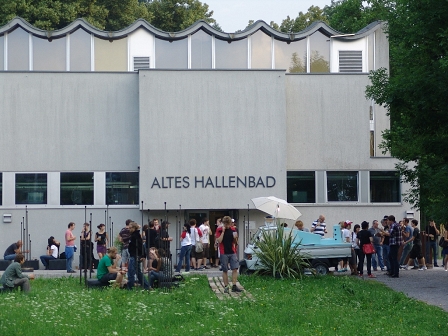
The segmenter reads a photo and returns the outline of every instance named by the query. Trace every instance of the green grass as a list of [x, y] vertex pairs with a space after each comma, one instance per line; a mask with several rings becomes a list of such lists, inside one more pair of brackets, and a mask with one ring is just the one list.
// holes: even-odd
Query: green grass
[[79, 285], [79, 279], [73, 278], [51, 279], [37, 279], [32, 282], [32, 291], [28, 296], [18, 292], [0, 295], [0, 335], [145, 335], [149, 334], [162, 335], [371, 335], [443, 335], [448, 326], [448, 313], [440, 309], [409, 298], [374, 281], [363, 281], [347, 277], [308, 277], [301, 280], [276, 280], [267, 277], [241, 276], [239, 281], [254, 297], [254, 301], [230, 299], [221, 301], [211, 292], [205, 276], [188, 277], [183, 286], [170, 293], [164, 293], [157, 290], [152, 292], [128, 291], [116, 289], [88, 290]]

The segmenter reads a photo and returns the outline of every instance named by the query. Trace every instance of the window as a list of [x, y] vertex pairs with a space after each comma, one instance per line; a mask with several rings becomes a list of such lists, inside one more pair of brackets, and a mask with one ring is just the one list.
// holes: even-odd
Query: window
[[13, 71], [13, 70], [22, 71], [22, 70], [29, 71], [29, 34], [21, 28], [18, 28], [12, 32], [8, 34], [7, 56], [8, 62], [8, 70]]
[[347, 172], [327, 172], [327, 199], [329, 202], [338, 201], [349, 201], [354, 202], [358, 201], [358, 172], [345, 171]]
[[330, 66], [329, 62], [330, 52], [329, 38], [322, 34], [316, 31], [310, 38], [310, 47], [311, 51], [310, 56], [310, 73], [328, 73], [330, 70]]
[[247, 39], [237, 41], [233, 41], [230, 43], [217, 39], [215, 41], [215, 65], [216, 69], [248, 69], [247, 54], [248, 52]]
[[206, 33], [200, 30], [191, 36], [191, 69], [212, 69], [212, 37]]
[[292, 42], [289, 44], [274, 39], [275, 55], [275, 69], [286, 69], [287, 72], [292, 73], [305, 73], [306, 71], [307, 61], [306, 56], [307, 48], [306, 39], [296, 42]]
[[290, 203], [316, 203], [315, 194], [315, 171], [309, 171], [297, 172], [291, 171], [287, 173], [287, 201]]
[[120, 173], [116, 172], [107, 172], [106, 175], [106, 205], [131, 204], [139, 204], [139, 172], [124, 172]]
[[400, 202], [400, 194], [401, 196], [400, 187], [400, 178], [397, 171], [370, 171], [370, 200], [372, 203], [377, 202]]
[[94, 205], [94, 173], [60, 173], [60, 205]]
[[260, 30], [251, 36], [251, 69], [272, 69], [271, 52], [271, 37], [265, 34]]
[[43, 173], [44, 174], [15, 174], [15, 204], [47, 204], [47, 174]]
[[78, 29], [70, 35], [70, 71], [91, 71], [91, 47], [92, 39], [91, 35], [87, 33], [82, 29]]
[[33, 71], [66, 71], [66, 38], [55, 39], [50, 42], [46, 39], [41, 38], [33, 36], [32, 38], [33, 44]]

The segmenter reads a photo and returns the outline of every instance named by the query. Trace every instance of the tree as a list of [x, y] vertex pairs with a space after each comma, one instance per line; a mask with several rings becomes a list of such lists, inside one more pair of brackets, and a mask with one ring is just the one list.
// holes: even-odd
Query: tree
[[361, 0], [337, 0], [339, 1], [332, 0], [330, 6], [325, 6], [324, 11], [325, 15], [327, 16], [330, 27], [341, 32], [348, 33], [354, 33], [365, 27], [372, 22], [379, 20], [385, 20], [390, 7], [389, 4], [391, 0], [369, 0], [365, 1]]
[[212, 17], [214, 11], [209, 11], [209, 7], [208, 5], [197, 0], [155, 0], [148, 2], [147, 6], [149, 12], [153, 14], [153, 19], [149, 22], [159, 29], [170, 32], [174, 32], [182, 30], [188, 27], [198, 20], [204, 20], [210, 24], [214, 24], [217, 22]]
[[[298, 16], [294, 19], [292, 19], [288, 16], [282, 22], [280, 26], [280, 31], [287, 33], [298, 32], [304, 29], [316, 21], [322, 21], [328, 23], [328, 19], [323, 10], [317, 6], [311, 6], [307, 13], [299, 12]], [[273, 26], [272, 21], [270, 26]]]
[[448, 46], [446, 42], [448, 37], [448, 3], [444, 2], [435, 7], [432, 0], [395, 0], [394, 10], [389, 12], [387, 32], [389, 36], [390, 46], [391, 71], [389, 76], [387, 69], [380, 69], [371, 73], [371, 85], [367, 87], [366, 94], [378, 104], [386, 107], [391, 120], [391, 129], [384, 132], [382, 147], [401, 161], [397, 167], [404, 181], [410, 183], [411, 188], [403, 197], [418, 209], [440, 221], [448, 219], [448, 193], [445, 189], [448, 183], [448, 110]]
[[297, 52], [294, 52], [291, 57], [291, 64], [289, 68], [289, 72], [292, 73], [302, 73], [306, 72], [306, 56], [306, 54], [304, 58], [305, 60], [304, 62], [302, 59], [300, 59]]

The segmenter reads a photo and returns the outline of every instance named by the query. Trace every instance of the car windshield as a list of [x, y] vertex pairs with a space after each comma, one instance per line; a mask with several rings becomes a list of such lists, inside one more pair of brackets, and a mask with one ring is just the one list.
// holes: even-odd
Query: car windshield
[[[253, 245], [254, 245], [258, 242], [263, 239], [263, 231], [267, 230], [264, 228], [259, 228], [256, 233], [252, 236], [251, 243]], [[270, 228], [269, 231], [270, 234], [272, 234], [276, 232], [276, 228]]]

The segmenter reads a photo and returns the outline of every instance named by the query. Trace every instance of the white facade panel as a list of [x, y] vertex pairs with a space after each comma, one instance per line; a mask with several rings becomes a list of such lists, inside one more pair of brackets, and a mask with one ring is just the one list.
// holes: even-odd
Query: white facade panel
[[138, 29], [128, 36], [128, 49], [129, 53], [128, 62], [128, 71], [134, 71], [134, 57], [150, 57], [150, 67], [154, 69], [154, 35], [145, 30], [141, 28]]

